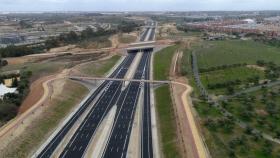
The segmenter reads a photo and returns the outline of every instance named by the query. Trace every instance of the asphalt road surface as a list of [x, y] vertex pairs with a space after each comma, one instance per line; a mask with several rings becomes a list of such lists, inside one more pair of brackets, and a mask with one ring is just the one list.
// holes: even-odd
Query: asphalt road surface
[[[63, 139], [64, 137], [73, 126], [78, 119], [84, 112], [89, 106], [96, 97], [104, 88], [110, 84], [111, 85], [116, 85], [114, 81], [113, 83], [110, 81], [104, 81], [94, 92], [91, 96], [72, 117], [56, 135], [47, 145], [40, 153], [37, 157], [40, 158], [47, 158], [51, 156], [54, 151]], [[135, 54], [132, 54], [128, 56], [118, 67], [110, 76], [110, 77], [114, 77], [121, 78], [123, 77], [132, 61], [135, 56]]]
[[[139, 96], [140, 89], [144, 87], [144, 101], [142, 117], [141, 132], [141, 158], [152, 158], [153, 156], [152, 134], [151, 127], [150, 99], [150, 83], [131, 82], [128, 87], [123, 93], [124, 99], [119, 100], [117, 104], [118, 108], [117, 113], [117, 117], [115, 121], [108, 141], [105, 149], [102, 156], [104, 158], [122, 158], [126, 157], [132, 128], [133, 121]], [[151, 52], [145, 51], [143, 55], [139, 65], [136, 71], [133, 79], [143, 79], [150, 80], [150, 66]], [[150, 34], [149, 40], [154, 40], [155, 29], [153, 27]], [[146, 31], [147, 32], [152, 28], [147, 28]]]
[[[69, 142], [61, 154], [60, 157], [81, 157], [84, 153], [85, 152], [90, 141], [92, 137], [95, 133], [100, 124], [104, 118], [108, 113], [112, 107], [116, 102], [120, 96], [122, 85], [122, 81], [110, 81], [109, 85], [105, 88], [105, 90], [94, 106], [90, 111], [77, 130], [70, 140]], [[125, 75], [129, 67], [135, 56], [135, 53], [132, 53], [128, 55], [128, 61], [120, 70], [116, 78], [123, 78]]]
[[[151, 110], [150, 101], [150, 83], [144, 83], [144, 101], [142, 117], [143, 119], [141, 131], [141, 157], [144, 158], [153, 158], [153, 149], [152, 136], [151, 119], [151, 115], [150, 108]], [[145, 79], [148, 80], [150, 79], [150, 69], [146, 69], [145, 72]], [[147, 67], [150, 67], [150, 57], [148, 63]]]
[[[117, 158], [126, 156], [135, 110], [137, 105], [140, 89], [144, 88], [143, 122], [141, 129], [141, 157], [153, 157], [151, 128], [150, 99], [150, 83], [135, 82], [137, 81], [130, 82], [128, 86], [125, 90], [121, 90], [123, 83], [122, 81], [104, 81], [93, 93], [79, 109], [39, 154], [37, 157], [43, 158], [51, 157], [53, 153], [68, 132], [73, 126], [78, 119], [88, 108], [96, 97], [101, 93], [100, 97], [98, 99], [78, 128], [61, 154], [60, 157], [67, 157], [71, 158], [82, 157], [86, 151], [92, 137], [94, 136], [97, 129], [104, 118], [109, 112], [113, 105], [117, 105], [117, 113], [111, 133], [105, 149], [103, 153], [103, 157], [112, 157]], [[143, 53], [143, 55], [135, 73], [134, 79], [149, 79], [150, 62], [151, 52], [147, 51]], [[110, 76], [110, 78], [123, 78], [127, 72], [137, 52], [133, 53], [130, 53], [125, 59]], [[150, 29], [152, 29], [148, 40], [154, 40], [155, 28], [146, 28], [139, 41], [144, 41]]]
[[140, 41], [144, 41], [148, 33], [150, 28], [146, 28], [144, 31], [143, 35], [140, 37]]
[[[121, 95], [123, 96], [117, 103], [117, 116], [114, 123], [110, 136], [105, 149], [103, 155], [104, 158], [121, 158], [126, 157], [128, 145], [129, 143], [132, 126], [133, 121], [140, 92], [141, 88], [143, 87], [143, 83], [139, 82], [130, 82], [129, 86], [123, 91]], [[134, 79], [144, 79], [145, 77], [145, 70], [148, 69], [148, 64], [150, 56], [150, 52], [144, 52], [140, 62], [133, 78]]]

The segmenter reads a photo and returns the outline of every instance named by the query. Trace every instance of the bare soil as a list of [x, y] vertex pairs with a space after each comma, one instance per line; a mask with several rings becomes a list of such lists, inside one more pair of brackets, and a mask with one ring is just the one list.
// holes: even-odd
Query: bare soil
[[[199, 151], [199, 147], [202, 147], [203, 150], [205, 150], [203, 145], [197, 146], [201, 140], [200, 141], [201, 138], [195, 136], [195, 135], [199, 137], [200, 133], [191, 133], [196, 131], [198, 130], [192, 130], [195, 126], [199, 129], [198, 124], [195, 122], [190, 121], [188, 116], [187, 115], [185, 107], [186, 106], [192, 106], [190, 98], [185, 98], [186, 89], [188, 92], [187, 91], [188, 94], [191, 90], [181, 85], [175, 84], [174, 83], [171, 87], [173, 98], [173, 102], [175, 102], [174, 106], [177, 126], [177, 133], [180, 145], [179, 146], [183, 157], [190, 158], [199, 158], [200, 155], [204, 155], [203, 151]], [[186, 84], [188, 84], [188, 83], [187, 79], [183, 76], [180, 75], [180, 65], [181, 59], [183, 55], [183, 52], [178, 52], [174, 54], [172, 61], [172, 66], [170, 70], [170, 75], [172, 80], [178, 82]], [[195, 111], [191, 107], [188, 109], [192, 109], [190, 113], [194, 116]], [[184, 101], [182, 100], [185, 99]], [[184, 104], [189, 104], [187, 105]]]
[[265, 67], [263, 67], [256, 65], [247, 65], [248, 68], [252, 68], [257, 70], [264, 71], [266, 70]]
[[54, 75], [50, 76], [43, 77], [37, 80], [31, 84], [30, 91], [28, 95], [23, 102], [19, 108], [18, 112], [18, 116], [19, 115], [23, 113], [33, 106], [36, 102], [38, 102], [43, 95], [44, 93], [44, 89], [42, 84], [46, 81], [50, 79]]

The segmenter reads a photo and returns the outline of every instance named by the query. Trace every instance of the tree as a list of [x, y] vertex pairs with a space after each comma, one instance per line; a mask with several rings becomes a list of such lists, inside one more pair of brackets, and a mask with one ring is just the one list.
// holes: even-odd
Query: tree
[[71, 43], [78, 41], [79, 39], [78, 34], [77, 36], [76, 32], [72, 31], [70, 31], [67, 37], [68, 37], [68, 41]]
[[248, 134], [252, 134], [253, 129], [249, 126], [247, 126], [245, 130], [245, 133]]
[[86, 39], [92, 36], [94, 33], [93, 29], [89, 27], [86, 28], [86, 29], [81, 32], [81, 37], [82, 39]]
[[8, 46], [4, 48], [0, 48], [0, 56], [3, 57], [17, 57], [25, 55], [33, 54], [34, 52], [35, 51], [31, 48], [26, 46], [17, 46], [12, 45]]
[[8, 64], [7, 60], [4, 60], [0, 58], [0, 67], [8, 65]]
[[274, 102], [270, 102], [266, 104], [265, 108], [267, 112], [271, 115], [274, 115], [278, 113], [278, 109], [275, 103]]
[[11, 103], [17, 105], [18, 107], [21, 103], [22, 98], [18, 95], [20, 94], [10, 93], [8, 93], [4, 95], [3, 100], [4, 101], [8, 103]]
[[59, 45], [59, 41], [55, 38], [51, 38], [47, 40], [46, 39], [45, 46], [47, 50], [48, 50], [52, 48], [60, 46]]
[[22, 29], [31, 28], [32, 28], [32, 24], [28, 23], [27, 21], [21, 20], [19, 23], [19, 24]]
[[209, 118], [205, 120], [204, 124], [209, 130], [216, 131], [217, 126], [215, 121]]
[[265, 64], [266, 64], [264, 60], [257, 60], [256, 64], [259, 66], [265, 66]]
[[230, 158], [235, 158], [236, 157], [235, 152], [234, 150], [230, 149], [229, 149], [228, 153]]
[[139, 25], [136, 23], [132, 21], [121, 21], [121, 22], [118, 26], [118, 30], [122, 32], [127, 33], [134, 31], [136, 28], [140, 26], [141, 25]]
[[243, 120], [250, 121], [251, 121], [252, 113], [251, 112], [246, 110], [247, 109], [243, 109], [240, 113], [240, 117], [241, 116]]
[[16, 77], [12, 79], [12, 83], [11, 87], [17, 87], [18, 85], [18, 81], [17, 77]]
[[232, 86], [228, 86], [227, 88], [227, 92], [230, 96], [231, 95], [234, 93], [234, 88]]
[[221, 118], [223, 119], [218, 119], [218, 124], [217, 122], [218, 126], [218, 127], [222, 128], [225, 133], [231, 133], [234, 127], [234, 122], [232, 120], [225, 118]]
[[267, 155], [271, 155], [273, 147], [271, 143], [272, 142], [270, 142], [267, 140], [265, 140], [265, 142], [263, 146], [262, 147], [262, 152]]

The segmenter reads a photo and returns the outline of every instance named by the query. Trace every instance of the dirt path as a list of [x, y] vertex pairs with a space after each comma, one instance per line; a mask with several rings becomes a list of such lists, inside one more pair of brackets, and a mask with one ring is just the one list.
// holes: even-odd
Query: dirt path
[[[77, 65], [70, 69], [65, 69], [62, 71], [53, 75], [47, 76], [44, 77], [39, 79], [32, 83], [31, 87], [30, 92], [24, 101], [21, 107], [20, 108], [19, 113], [16, 117], [0, 128], [0, 141], [5, 141], [5, 143], [0, 145], [0, 149], [2, 148], [11, 141], [22, 133], [27, 126], [31, 123], [34, 118], [35, 120], [38, 115], [43, 109], [46, 102], [57, 94], [61, 91], [65, 82], [65, 78], [71, 74], [71, 73], [75, 72], [78, 67], [87, 63], [82, 63]], [[92, 62], [96, 62], [108, 59], [111, 55], [104, 57], [94, 61], [89, 61]], [[55, 81], [60, 84], [57, 84], [53, 85], [54, 81]], [[55, 87], [55, 90], [52, 88]]]
[[37, 102], [41, 99], [44, 94], [44, 90], [43, 83], [49, 80], [55, 76], [53, 75], [49, 76], [46, 76], [41, 78], [37, 80], [31, 84], [30, 91], [28, 95], [23, 102], [19, 108], [18, 115], [20, 115], [25, 112], [29, 109]]
[[1, 149], [5, 148], [5, 145], [10, 144], [8, 143], [12, 141], [16, 138], [32, 123], [32, 120], [36, 119], [40, 114], [43, 110], [44, 106], [46, 102], [50, 97], [50, 95], [52, 91], [51, 83], [56, 80], [59, 79], [64, 78], [61, 76], [57, 76], [55, 77], [51, 77], [42, 84], [43, 88], [43, 94], [39, 101], [38, 101], [27, 110], [23, 113], [19, 115], [12, 120], [10, 121], [2, 127], [1, 126], [0, 133], [0, 141], [4, 143], [1, 143], [0, 148]]
[[118, 48], [119, 44], [120, 44], [118, 38], [120, 37], [118, 36], [120, 35], [116, 34], [112, 36], [108, 39], [111, 41], [113, 49], [114, 48]]
[[79, 67], [85, 64], [87, 64], [93, 62], [97, 62], [109, 59], [110, 58], [115, 54], [112, 53], [108, 55], [97, 60], [87, 62], [79, 64], [70, 69], [66, 69], [61, 72], [48, 76], [47, 76], [40, 78], [31, 84], [30, 91], [28, 95], [23, 102], [19, 109], [18, 115], [20, 115], [25, 112], [38, 102], [42, 97], [44, 94], [43, 82], [47, 82], [47, 81], [62, 75], [62, 76], [66, 76], [72, 74], [80, 74], [78, 70]]
[[177, 126], [177, 130], [179, 138], [180, 147], [183, 155], [181, 156], [188, 158], [206, 158], [210, 157], [207, 148], [204, 143], [202, 139], [201, 134], [198, 129], [195, 119], [194, 115], [195, 111], [192, 107], [192, 103], [190, 95], [192, 91], [192, 87], [189, 86], [185, 77], [180, 77], [179, 73], [180, 71], [179, 66], [180, 68], [180, 60], [183, 54], [182, 52], [178, 52], [174, 54], [172, 62], [173, 67], [171, 67], [170, 73], [171, 79], [175, 84], [171, 84], [171, 90], [173, 98], [173, 102], [175, 103], [175, 107]]

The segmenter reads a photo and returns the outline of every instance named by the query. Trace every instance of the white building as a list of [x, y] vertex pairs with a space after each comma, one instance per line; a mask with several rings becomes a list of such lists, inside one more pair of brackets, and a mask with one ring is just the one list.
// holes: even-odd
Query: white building
[[18, 88], [11, 88], [7, 87], [3, 84], [0, 84], [0, 99], [3, 99], [4, 95], [8, 93], [16, 93], [16, 89]]

